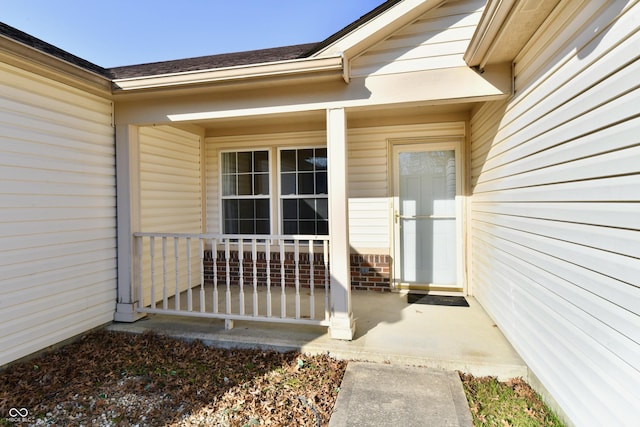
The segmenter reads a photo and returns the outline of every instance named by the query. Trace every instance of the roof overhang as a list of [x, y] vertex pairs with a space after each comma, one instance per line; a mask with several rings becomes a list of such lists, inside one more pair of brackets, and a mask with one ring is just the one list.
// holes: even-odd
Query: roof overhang
[[56, 81], [102, 96], [108, 96], [111, 92], [111, 83], [110, 79], [72, 63], [3, 35], [0, 35], [0, 61], [13, 66], [36, 73]]
[[490, 63], [494, 64], [512, 61], [522, 49], [531, 37], [561, 0], [489, 0], [463, 59], [469, 66], [483, 68]]
[[258, 81], [273, 78], [335, 75], [336, 78], [343, 78], [343, 55], [333, 55], [327, 57], [298, 59], [212, 69], [119, 79], [113, 80], [113, 93], [120, 93], [163, 88], [175, 88], [214, 83], [236, 83]]

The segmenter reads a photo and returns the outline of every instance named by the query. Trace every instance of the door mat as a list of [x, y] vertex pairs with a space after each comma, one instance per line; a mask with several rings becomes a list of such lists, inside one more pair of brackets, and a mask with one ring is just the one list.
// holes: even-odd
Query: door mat
[[450, 306], [469, 307], [469, 304], [463, 296], [450, 296], [432, 295], [416, 294], [409, 293], [407, 296], [407, 302], [410, 304], [423, 304], [427, 305]]

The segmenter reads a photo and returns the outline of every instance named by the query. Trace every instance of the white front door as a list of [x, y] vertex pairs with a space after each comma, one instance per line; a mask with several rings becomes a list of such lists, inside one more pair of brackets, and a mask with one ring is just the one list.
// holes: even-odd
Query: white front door
[[398, 289], [414, 289], [434, 291], [462, 291], [461, 258], [461, 246], [460, 241], [461, 229], [460, 200], [461, 190], [460, 167], [460, 144], [455, 142], [447, 143], [426, 143], [397, 144], [393, 145], [393, 179], [394, 272], [393, 285]]

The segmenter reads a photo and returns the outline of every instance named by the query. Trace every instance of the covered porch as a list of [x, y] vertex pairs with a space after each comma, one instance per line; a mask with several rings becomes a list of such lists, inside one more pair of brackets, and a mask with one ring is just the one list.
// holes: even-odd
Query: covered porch
[[[328, 353], [338, 358], [396, 364], [417, 365], [450, 370], [458, 370], [476, 375], [492, 375], [504, 379], [516, 377], [528, 378], [527, 367], [496, 326], [473, 297], [466, 297], [470, 307], [460, 307], [414, 304], [407, 303], [407, 295], [402, 293], [386, 293], [382, 294], [366, 291], [352, 291], [353, 314], [358, 326], [352, 341], [333, 340], [325, 327], [319, 326], [236, 321], [234, 329], [226, 329], [224, 320], [169, 316], [153, 314], [136, 323], [115, 323], [108, 327], [112, 330], [136, 333], [150, 331], [190, 340], [198, 339], [209, 345], [233, 348], [255, 347], [283, 351], [300, 351], [306, 353]], [[295, 310], [292, 298], [288, 309]]]
[[[366, 320], [352, 308], [352, 290], [371, 289], [375, 308], [380, 291], [414, 290], [473, 295], [468, 279], [467, 202], [472, 161], [468, 156], [471, 112], [480, 102], [504, 99], [511, 91], [511, 70], [508, 64], [488, 67], [480, 73], [462, 62], [463, 45], [456, 42], [437, 55], [446, 57], [445, 62], [408, 61], [392, 65], [417, 47], [440, 42], [428, 28], [441, 29], [443, 15], [447, 26], [462, 26], [470, 39], [473, 27], [459, 21], [468, 15], [479, 18], [479, 6], [466, 4], [462, 9], [437, 9], [438, 2], [405, 2], [382, 18], [389, 26], [364, 25], [318, 46], [313, 55], [289, 58], [290, 48], [270, 51], [268, 61], [257, 64], [227, 64], [225, 55], [208, 58], [199, 70], [166, 68], [164, 74], [145, 64], [122, 69], [114, 81], [118, 207], [118, 300], [115, 321], [133, 322], [146, 316], [175, 314], [201, 318], [203, 323], [221, 321], [229, 329], [245, 321], [259, 329], [269, 322], [287, 333], [298, 327], [328, 328], [331, 338], [352, 341]], [[207, 251], [220, 263], [212, 268], [225, 276], [206, 279]], [[408, 45], [386, 40], [403, 27]], [[307, 288], [315, 292], [307, 302], [303, 301]], [[211, 310], [198, 304], [211, 298]], [[305, 256], [312, 274], [303, 270]], [[281, 272], [286, 260], [290, 270]], [[369, 308], [374, 315], [385, 312]]]
[[[328, 326], [331, 338], [353, 340], [356, 321], [351, 300], [351, 290], [397, 291], [400, 275], [393, 265], [400, 243], [397, 233], [404, 219], [398, 220], [398, 198], [392, 176], [395, 148], [414, 147], [420, 151], [432, 146], [455, 157], [452, 179], [443, 179], [440, 186], [445, 188], [452, 217], [432, 212], [433, 221], [456, 223], [447, 237], [432, 232], [426, 240], [434, 246], [427, 252], [419, 252], [420, 239], [411, 236], [401, 248], [410, 248], [404, 264], [414, 268], [431, 263], [444, 251], [453, 256], [451, 280], [435, 291], [463, 295], [471, 293], [466, 284], [464, 244], [464, 214], [467, 183], [465, 152], [468, 133], [466, 118], [474, 103], [461, 103], [450, 105], [416, 105], [383, 109], [332, 109], [228, 119], [196, 120], [182, 124], [169, 123], [126, 125], [118, 129], [119, 166], [119, 208], [120, 257], [119, 298], [115, 321], [130, 322], [152, 314], [221, 319], [229, 330], [237, 321], [281, 324]], [[290, 171], [283, 166], [288, 154], [299, 158]], [[290, 193], [284, 188], [288, 176], [298, 177]], [[311, 177], [310, 189], [297, 195], [305, 177]], [[286, 210], [291, 201], [298, 205], [292, 217]], [[240, 156], [252, 159], [241, 170]], [[236, 163], [227, 169], [229, 157]], [[241, 180], [250, 178], [244, 190]], [[432, 204], [445, 204], [434, 198]], [[228, 194], [227, 181], [233, 183]]]

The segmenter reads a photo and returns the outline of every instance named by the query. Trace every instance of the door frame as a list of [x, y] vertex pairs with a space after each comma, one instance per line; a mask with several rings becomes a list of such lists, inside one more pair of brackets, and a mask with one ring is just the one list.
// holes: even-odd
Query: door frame
[[[407, 291], [441, 295], [467, 295], [467, 284], [465, 272], [466, 261], [465, 246], [465, 226], [466, 220], [464, 204], [464, 197], [466, 174], [465, 167], [466, 163], [464, 145], [465, 137], [426, 137], [396, 138], [387, 139], [389, 165], [388, 170], [389, 206], [391, 254], [392, 261], [390, 267], [390, 284], [392, 291]], [[409, 147], [412, 146], [426, 148], [430, 150], [454, 150], [456, 158], [456, 196], [455, 200], [456, 218], [456, 271], [459, 287], [438, 286], [433, 284], [425, 286], [411, 286], [407, 284], [399, 283], [396, 277], [400, 260], [395, 258], [399, 250], [398, 245], [400, 241], [395, 220], [395, 213], [398, 207], [397, 183], [395, 177], [397, 167], [396, 162], [396, 147]]]

